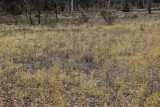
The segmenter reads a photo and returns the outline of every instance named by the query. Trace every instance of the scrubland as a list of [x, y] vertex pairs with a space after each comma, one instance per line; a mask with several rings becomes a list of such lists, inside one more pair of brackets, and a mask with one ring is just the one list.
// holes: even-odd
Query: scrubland
[[0, 106], [11, 107], [87, 107], [160, 107], [160, 29], [160, 20], [152, 20], [142, 21], [132, 20], [121, 23], [116, 23], [110, 26], [97, 24], [88, 24], [76, 25], [72, 24], [68, 25], [58, 24], [54, 27], [36, 25], [38, 26], [22, 25], [9, 25], [1, 24], [0, 27]]

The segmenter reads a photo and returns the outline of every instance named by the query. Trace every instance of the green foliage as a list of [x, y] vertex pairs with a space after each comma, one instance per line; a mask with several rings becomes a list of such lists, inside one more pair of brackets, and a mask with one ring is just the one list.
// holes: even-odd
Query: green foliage
[[129, 2], [128, 0], [123, 0], [122, 2], [122, 6], [123, 12], [129, 12], [130, 11], [130, 7]]

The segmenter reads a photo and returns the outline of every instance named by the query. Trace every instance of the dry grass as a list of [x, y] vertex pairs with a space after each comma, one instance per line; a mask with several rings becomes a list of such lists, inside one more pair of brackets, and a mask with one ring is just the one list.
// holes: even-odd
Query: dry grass
[[14, 25], [0, 25], [0, 101], [0, 106], [6, 106], [10, 107], [17, 106], [25, 106], [43, 107], [47, 106], [70, 107], [76, 106], [81, 107], [123, 107], [160, 107], [160, 30], [160, 21], [149, 21], [145, 22], [143, 21], [135, 22], [125, 22], [122, 24], [116, 24], [111, 26], [99, 25], [94, 25], [84, 24], [79, 26], [58, 24], [55, 28], [44, 26]]

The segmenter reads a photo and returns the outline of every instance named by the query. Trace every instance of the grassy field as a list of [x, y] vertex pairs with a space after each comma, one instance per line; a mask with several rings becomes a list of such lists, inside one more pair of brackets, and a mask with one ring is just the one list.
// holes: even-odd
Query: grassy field
[[1, 24], [0, 27], [0, 106], [11, 107], [87, 107], [160, 107], [160, 20], [150, 20], [133, 20], [125, 21], [122, 23], [117, 23], [111, 26], [98, 24], [85, 24], [79, 25], [69, 24], [71, 25], [58, 24], [54, 27], [48, 26], [12, 25]]

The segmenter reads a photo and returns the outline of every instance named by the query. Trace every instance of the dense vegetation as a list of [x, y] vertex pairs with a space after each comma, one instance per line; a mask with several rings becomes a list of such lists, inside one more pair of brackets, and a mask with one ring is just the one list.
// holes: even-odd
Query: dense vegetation
[[160, 20], [159, 0], [0, 0], [0, 107], [160, 107], [160, 29]]
[[119, 16], [124, 20], [119, 21], [115, 24], [111, 26], [106, 26], [103, 22], [95, 24], [83, 24], [79, 26], [72, 24], [68, 25], [64, 24], [58, 24], [54, 27], [50, 26], [10, 25], [1, 24], [0, 33], [0, 100], [1, 107], [25, 106], [42, 107], [46, 106], [49, 107], [59, 106], [57, 107], [71, 107], [75, 106], [82, 107], [91, 107], [95, 106], [102, 107], [148, 107], [159, 107], [160, 103], [160, 35], [160, 21], [155, 18], [157, 16], [152, 16], [144, 18], [146, 16], [140, 18], [143, 13], [138, 14], [139, 19], [135, 19], [134, 13], [128, 13], [123, 16]]
[[18, 22], [19, 19], [15, 16], [25, 15], [28, 19], [31, 25], [35, 24], [35, 20], [34, 22], [33, 18], [34, 17], [38, 18], [38, 24], [41, 24], [43, 19], [46, 25], [48, 17], [52, 17], [50, 15], [54, 13], [55, 13], [55, 17], [57, 22], [58, 20], [58, 14], [60, 14], [63, 12], [66, 14], [68, 14], [74, 17], [77, 13], [78, 12], [82, 11], [93, 12], [97, 12], [102, 9], [111, 10], [109, 9], [119, 10], [123, 10], [124, 12], [128, 12], [132, 9], [137, 8], [142, 9], [146, 8], [148, 14], [152, 13], [151, 12], [151, 7], [158, 8], [160, 0], [0, 0], [0, 9], [1, 13], [5, 14], [9, 14], [14, 16], [15, 20]]

